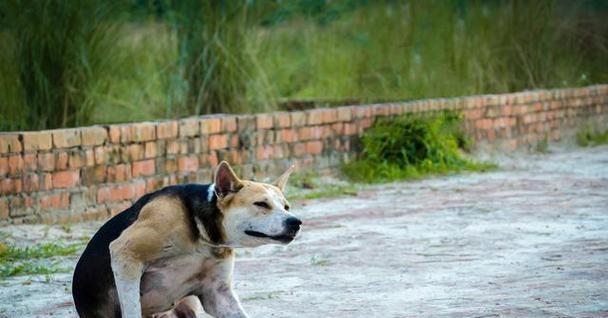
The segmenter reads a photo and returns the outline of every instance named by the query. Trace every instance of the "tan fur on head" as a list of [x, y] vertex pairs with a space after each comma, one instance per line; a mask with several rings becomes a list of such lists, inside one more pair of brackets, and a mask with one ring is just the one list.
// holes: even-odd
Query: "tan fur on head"
[[[287, 211], [290, 206], [283, 193], [289, 177], [295, 167], [291, 166], [272, 184], [242, 180], [238, 178], [228, 163], [223, 160], [217, 167], [214, 179], [215, 183], [214, 190], [218, 197], [218, 205], [223, 215], [223, 227], [226, 234], [227, 244], [234, 247], [241, 246], [256, 246], [269, 243], [276, 243], [278, 240], [271, 238], [287, 235], [295, 235], [288, 227], [286, 220], [295, 216]], [[256, 232], [258, 236], [252, 236], [250, 232]]]

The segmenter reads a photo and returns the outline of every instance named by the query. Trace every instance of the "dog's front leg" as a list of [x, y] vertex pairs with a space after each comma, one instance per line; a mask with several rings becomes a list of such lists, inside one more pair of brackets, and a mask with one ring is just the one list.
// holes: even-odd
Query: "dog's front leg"
[[127, 248], [126, 244], [122, 244], [119, 238], [110, 244], [111, 265], [118, 295], [121, 310], [123, 318], [141, 318], [142, 313], [140, 299], [140, 284], [144, 266], [142, 262], [131, 256]]
[[203, 306], [206, 312], [217, 318], [247, 318], [249, 317], [244, 311], [237, 297], [231, 287], [230, 282], [222, 281], [218, 281], [203, 288], [201, 297]]

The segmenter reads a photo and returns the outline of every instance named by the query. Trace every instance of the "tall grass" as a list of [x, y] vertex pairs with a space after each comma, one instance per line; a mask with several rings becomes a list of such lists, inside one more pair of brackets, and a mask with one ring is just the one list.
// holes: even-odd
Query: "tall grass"
[[608, 81], [608, 23], [608, 5], [600, 0], [478, 1], [401, 0], [283, 1], [209, 0], [107, 2], [99, 0], [70, 1], [48, 0], [4, 0], [0, 5], [0, 130], [39, 129], [102, 123], [144, 120], [223, 112], [254, 112], [276, 109], [276, 99], [350, 100], [361, 101], [396, 100], [517, 91], [527, 89], [583, 85]]
[[241, 112], [263, 108], [272, 107], [272, 94], [269, 94], [263, 73], [259, 71], [255, 58], [245, 45], [249, 27], [247, 2], [240, 0], [213, 0], [207, 1], [186, 0], [173, 2], [170, 20], [176, 26], [180, 68], [188, 84], [186, 107], [189, 114], [232, 112]]
[[7, 0], [1, 2], [0, 7], [2, 14], [2, 37], [7, 45], [1, 54], [2, 72], [0, 76], [1, 97], [0, 108], [2, 115], [0, 129], [40, 129], [90, 124], [95, 100], [91, 91], [103, 92], [107, 87], [111, 79], [106, 76], [113, 67], [111, 48], [116, 39], [116, 22], [109, 23], [109, 17], [116, 19], [115, 13], [118, 6], [91, 0], [73, 2], [69, 1], [43, 0], [37, 1]]
[[355, 10], [350, 9], [331, 22], [319, 23], [316, 17], [298, 16], [275, 26], [262, 28], [257, 37], [257, 51], [270, 78], [276, 79], [274, 83], [280, 96], [299, 99], [336, 97], [347, 98], [355, 97], [366, 100], [403, 99], [505, 92], [546, 87], [574, 86], [604, 81], [608, 78], [608, 67], [601, 55], [605, 56], [608, 39], [606, 24], [602, 22], [608, 10], [590, 10], [584, 6], [588, 2], [538, 1], [426, 1], [381, 1], [360, 5]]

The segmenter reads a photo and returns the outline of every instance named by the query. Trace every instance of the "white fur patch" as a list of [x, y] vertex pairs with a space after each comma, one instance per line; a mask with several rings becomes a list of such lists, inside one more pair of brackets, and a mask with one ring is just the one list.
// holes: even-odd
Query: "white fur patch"
[[207, 199], [208, 202], [211, 202], [213, 197], [215, 193], [215, 184], [213, 183], [209, 186], [208, 190]]

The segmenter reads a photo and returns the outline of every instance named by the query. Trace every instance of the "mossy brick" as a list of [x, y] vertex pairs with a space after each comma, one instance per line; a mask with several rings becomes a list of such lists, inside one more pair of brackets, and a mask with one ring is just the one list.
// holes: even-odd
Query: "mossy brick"
[[178, 132], [179, 130], [177, 121], [163, 121], [165, 122], [161, 122], [157, 123], [156, 128], [157, 134], [157, 138], [162, 139], [176, 138], [178, 136]]
[[22, 133], [23, 149], [26, 151], [49, 150], [52, 148], [52, 134], [46, 131], [41, 131], [39, 132], [26, 132]]
[[142, 142], [154, 140], [156, 139], [156, 127], [155, 123], [148, 122], [141, 123], [131, 124], [130, 128], [131, 132], [131, 140], [137, 142]]
[[237, 127], [239, 134], [244, 133], [248, 133], [254, 131], [256, 128], [256, 116], [254, 115], [240, 115], [236, 117], [237, 121]]
[[237, 121], [236, 116], [232, 116], [226, 115], [220, 118], [221, 120], [221, 131], [224, 132], [235, 132], [237, 129]]
[[273, 120], [273, 116], [269, 114], [259, 114], [257, 115], [256, 116], [256, 125], [257, 129], [269, 129], [273, 128], [273, 124], [274, 124]]
[[94, 146], [103, 145], [108, 139], [108, 130], [101, 126], [94, 126], [90, 127], [84, 127], [80, 129], [82, 142], [82, 146]]
[[69, 148], [79, 146], [81, 145], [81, 134], [80, 129], [77, 128], [73, 129], [66, 129], [52, 130], [52, 139], [54, 148]]
[[21, 152], [23, 148], [22, 149], [22, 144], [18, 133], [0, 133], [0, 154], [13, 153]]
[[179, 129], [178, 130], [178, 136], [181, 138], [190, 137], [195, 136], [200, 134], [200, 122], [198, 118], [185, 118], [187, 119], [183, 119], [178, 122]]
[[289, 113], [287, 112], [277, 112], [273, 114], [274, 124], [275, 128], [287, 128], [291, 126], [291, 117]]
[[222, 123], [220, 118], [216, 116], [212, 117], [206, 117], [201, 119], [200, 122], [200, 133], [205, 135], [218, 133], [222, 131]]

